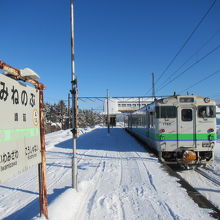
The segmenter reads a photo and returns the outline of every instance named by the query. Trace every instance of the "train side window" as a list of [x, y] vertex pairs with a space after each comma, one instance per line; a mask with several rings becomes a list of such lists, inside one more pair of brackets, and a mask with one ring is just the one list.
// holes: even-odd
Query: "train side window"
[[214, 118], [216, 115], [216, 107], [214, 106], [199, 106], [198, 109], [198, 116], [202, 118]]
[[182, 109], [181, 113], [182, 121], [192, 121], [192, 109]]
[[154, 124], [153, 123], [153, 112], [150, 112], [150, 128], [153, 128]]
[[176, 118], [177, 114], [177, 108], [174, 106], [157, 106], [156, 109], [156, 118]]

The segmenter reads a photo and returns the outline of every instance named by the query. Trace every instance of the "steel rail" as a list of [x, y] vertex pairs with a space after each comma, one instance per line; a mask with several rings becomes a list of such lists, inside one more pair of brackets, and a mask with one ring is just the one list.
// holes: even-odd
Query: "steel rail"
[[220, 181], [219, 181], [213, 177], [209, 176], [208, 174], [199, 168], [196, 168], [195, 171], [210, 181], [216, 184], [216, 185], [220, 186]]
[[214, 218], [219, 219], [220, 219], [220, 210], [213, 204], [195, 188], [189, 183], [177, 172], [170, 166], [160, 161], [158, 156], [154, 149], [150, 148], [147, 145], [141, 138], [133, 133], [127, 129], [125, 129], [126, 131], [138, 141], [145, 147], [145, 149], [152, 153], [158, 158], [158, 162], [162, 163], [161, 164], [161, 168], [165, 170], [169, 175], [174, 177], [177, 178], [177, 182], [182, 186], [182, 188], [186, 189], [187, 194], [191, 197], [194, 202], [201, 208], [209, 209], [212, 211], [208, 213]]

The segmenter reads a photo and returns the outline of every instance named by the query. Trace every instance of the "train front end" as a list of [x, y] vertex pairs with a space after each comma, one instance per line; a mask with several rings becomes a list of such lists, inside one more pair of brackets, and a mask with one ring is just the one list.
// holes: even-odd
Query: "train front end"
[[[158, 107], [158, 117], [159, 119], [158, 128], [160, 135], [160, 139], [159, 143], [160, 147], [160, 156], [163, 161], [170, 164], [177, 163], [185, 165], [196, 164], [204, 165], [213, 161], [214, 156], [213, 151], [217, 137], [216, 132], [216, 104], [214, 100], [207, 98], [196, 96], [173, 96], [175, 97], [170, 97], [165, 100], [160, 101]], [[163, 110], [168, 108], [170, 109], [168, 114], [174, 117], [166, 117], [166, 113]], [[174, 112], [171, 114], [171, 110]]]

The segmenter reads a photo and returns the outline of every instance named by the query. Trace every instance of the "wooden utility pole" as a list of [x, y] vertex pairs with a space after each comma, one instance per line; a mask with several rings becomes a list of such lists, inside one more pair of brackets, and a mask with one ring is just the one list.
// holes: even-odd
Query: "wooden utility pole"
[[46, 176], [46, 155], [45, 140], [45, 136], [44, 117], [44, 110], [43, 91], [44, 87], [40, 86], [39, 87], [39, 94], [40, 120], [40, 127], [41, 145], [41, 161], [42, 161], [39, 165], [38, 163], [39, 181], [39, 188], [40, 206], [40, 215], [44, 214], [43, 215], [48, 219], [48, 200], [47, 195]]
[[71, 85], [72, 83], [72, 88], [71, 92], [72, 96], [72, 126], [73, 142], [72, 140], [73, 148], [72, 167], [72, 187], [77, 190], [77, 174], [78, 176], [77, 165], [76, 147], [77, 133], [77, 111], [78, 106], [77, 103], [78, 94], [77, 83], [77, 79], [75, 73], [75, 68], [74, 49], [74, 0], [70, 0], [70, 7], [71, 27], [71, 60], [72, 74]]

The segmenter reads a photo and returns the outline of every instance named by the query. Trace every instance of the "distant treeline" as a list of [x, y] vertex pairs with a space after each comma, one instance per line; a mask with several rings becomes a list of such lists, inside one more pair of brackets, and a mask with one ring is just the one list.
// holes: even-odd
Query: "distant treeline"
[[[71, 109], [68, 109], [68, 108], [63, 100], [61, 100], [57, 103], [53, 104], [45, 103], [44, 108], [45, 106], [45, 132], [48, 133], [59, 130], [63, 129], [64, 130], [70, 128], [71, 128], [72, 120], [72, 116]], [[102, 124], [104, 121], [104, 116], [91, 110], [87, 109], [79, 109], [78, 118], [78, 126], [81, 128], [92, 126], [99, 124]]]

